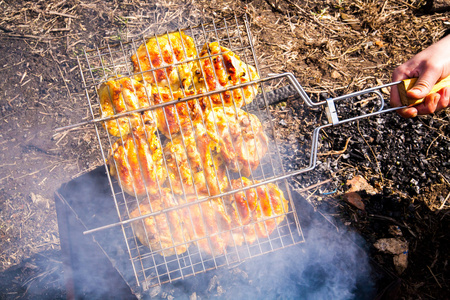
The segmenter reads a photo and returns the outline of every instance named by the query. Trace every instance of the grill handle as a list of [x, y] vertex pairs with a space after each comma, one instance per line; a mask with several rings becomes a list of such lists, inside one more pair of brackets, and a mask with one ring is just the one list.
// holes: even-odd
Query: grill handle
[[[424, 100], [424, 98], [418, 99], [414, 99], [407, 97], [407, 91], [408, 91], [413, 88], [418, 78], [412, 78], [410, 79], [406, 79], [401, 82], [398, 86], [398, 90], [401, 101], [402, 104], [406, 106], [413, 106], [422, 103]], [[450, 75], [445, 78], [437, 82], [433, 87], [428, 95], [432, 93], [435, 93], [439, 91], [443, 88], [446, 87], [450, 87]]]

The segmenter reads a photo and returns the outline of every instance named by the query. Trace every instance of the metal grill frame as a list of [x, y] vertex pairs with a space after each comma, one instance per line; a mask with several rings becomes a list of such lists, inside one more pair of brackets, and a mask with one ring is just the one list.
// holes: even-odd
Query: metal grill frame
[[[304, 239], [290, 190], [288, 179], [292, 177], [312, 170], [316, 167], [319, 136], [322, 129], [391, 111], [394, 111], [405, 107], [386, 108], [381, 89], [400, 83], [395, 82], [319, 102], [313, 102], [296, 79], [291, 73], [262, 75], [254, 49], [247, 16], [243, 16], [176, 30], [171, 32], [184, 32], [195, 40], [197, 58], [171, 64], [173, 66], [200, 59], [210, 59], [218, 54], [199, 57], [198, 47], [207, 42], [216, 41], [238, 54], [246, 64], [255, 66], [261, 78], [216, 91], [208, 91], [200, 96], [209, 98], [211, 95], [242, 88], [249, 85], [258, 85], [261, 91], [264, 109], [255, 104], [256, 112], [251, 111], [260, 117], [266, 115], [268, 120], [264, 125], [266, 134], [270, 132], [273, 140], [265, 157], [269, 157], [269, 164], [262, 159], [258, 170], [250, 176], [254, 183], [249, 186], [201, 198], [196, 192], [197, 202], [179, 205], [134, 218], [129, 217], [131, 207], [129, 201], [139, 206], [139, 200], [137, 196], [130, 200], [118, 183], [110, 174], [104, 149], [110, 149], [113, 143], [109, 133], [98, 127], [103, 122], [117, 119], [134, 113], [157, 109], [176, 104], [197, 99], [199, 95], [189, 96], [160, 104], [121, 113], [108, 117], [99, 117], [100, 106], [97, 90], [98, 86], [112, 77], [120, 74], [125, 78], [165, 68], [166, 78], [169, 65], [133, 73], [129, 59], [132, 54], [137, 54], [137, 45], [145, 43], [148, 38], [155, 38], [162, 34], [131, 41], [85, 51], [82, 57], [77, 58], [92, 119], [82, 123], [66, 126], [61, 130], [88, 124], [94, 125], [108, 177], [114, 202], [120, 221], [112, 224], [90, 229], [83, 233], [88, 234], [114, 227], [120, 227], [124, 237], [137, 284], [145, 290], [153, 286], [177, 280], [223, 266], [231, 266], [247, 259], [304, 242]], [[289, 209], [282, 214], [285, 218], [268, 238], [262, 239], [258, 238], [256, 243], [240, 246], [228, 247], [224, 254], [208, 256], [201, 252], [198, 247], [189, 246], [186, 253], [166, 257], [158, 254], [165, 249], [153, 251], [138, 242], [130, 223], [161, 214], [166, 214], [170, 211], [196, 205], [212, 199], [228, 196], [264, 185], [274, 182], [283, 192], [289, 202]], [[290, 85], [308, 107], [324, 107], [329, 121], [315, 128], [312, 133], [309, 163], [306, 167], [288, 172], [284, 170], [274, 126], [268, 106], [267, 91], [280, 86]], [[379, 107], [375, 111], [341, 119], [337, 107], [338, 102], [366, 94], [372, 94], [379, 102]], [[230, 232], [242, 228], [242, 226], [230, 229]], [[106, 73], [111, 69], [113, 70], [111, 77]], [[248, 113], [248, 105], [241, 108]], [[237, 40], [236, 46], [232, 48], [233, 40]], [[264, 173], [267, 169], [271, 170], [270, 175]], [[172, 243], [173, 248], [181, 245]], [[281, 216], [276, 214], [272, 219]], [[197, 241], [190, 240], [185, 244]], [[254, 226], [258, 222], [249, 224]]]
[[[112, 76], [130, 77], [164, 68], [167, 76], [167, 66], [135, 73], [131, 72], [129, 60], [131, 53], [137, 54], [137, 47], [149, 38], [160, 36], [155, 34], [138, 41], [132, 40], [126, 43], [120, 43], [88, 51], [84, 51], [83, 58], [78, 57], [78, 62], [92, 119], [86, 123], [94, 124], [104, 163], [107, 171], [113, 197], [120, 222], [89, 230], [85, 234], [91, 233], [120, 225], [127, 247], [135, 275], [137, 285], [145, 290], [153, 286], [183, 278], [223, 266], [228, 266], [239, 263], [247, 259], [303, 242], [304, 238], [301, 229], [287, 181], [290, 175], [285, 173], [282, 167], [280, 154], [276, 140], [274, 145], [265, 156], [270, 158], [271, 170], [275, 170], [273, 159], [277, 160], [281, 167], [278, 174], [270, 176], [262, 175], [260, 182], [254, 182], [256, 176], [249, 176], [253, 181], [252, 185], [220, 194], [202, 198], [197, 195], [197, 202], [155, 212], [131, 219], [129, 215], [132, 205], [129, 200], [139, 208], [139, 200], [137, 196], [131, 200], [110, 175], [105, 150], [112, 148], [113, 140], [111, 135], [99, 126], [103, 122], [124, 117], [132, 113], [156, 109], [186, 101], [193, 100], [198, 96], [189, 96], [179, 100], [175, 100], [158, 105], [118, 114], [111, 117], [99, 118], [97, 113], [101, 110], [97, 89], [100, 84], [112, 78], [106, 73], [113, 69]], [[245, 244], [241, 246], [227, 247], [225, 254], [208, 256], [202, 253], [198, 247], [190, 246], [185, 254], [166, 257], [159, 254], [163, 249], [152, 251], [138, 241], [130, 223], [160, 214], [166, 214], [172, 210], [194, 205], [201, 207], [198, 203], [240, 192], [263, 185], [274, 182], [283, 191], [286, 198], [289, 202], [289, 209], [283, 213], [285, 220], [279, 224], [271, 235], [264, 239], [258, 238], [254, 244]], [[247, 19], [245, 15], [239, 18], [235, 16], [231, 21], [224, 19], [221, 23], [202, 24], [198, 26], [181, 29], [172, 32], [184, 32], [193, 38], [197, 49], [203, 43], [216, 41], [240, 56], [242, 61], [256, 67], [258, 74], [261, 74], [254, 49]], [[267, 77], [260, 80], [240, 84], [218, 91], [209, 91], [201, 96], [207, 96], [268, 81]], [[269, 117], [269, 127], [266, 131], [275, 129]], [[230, 229], [231, 231], [242, 230], [242, 226]], [[218, 55], [209, 55], [200, 58], [210, 58]], [[204, 42], [197, 42], [202, 39], [197, 37], [203, 35]], [[104, 139], [109, 143], [109, 147], [104, 145]], [[233, 29], [236, 36], [229, 36]], [[216, 40], [210, 40], [210, 35], [215, 36]], [[265, 113], [271, 116], [267, 106]], [[173, 65], [190, 62], [186, 60]], [[240, 47], [231, 47], [234, 42]], [[261, 85], [263, 94], [265, 99], [265, 90]], [[266, 220], [281, 217], [277, 215]], [[191, 240], [185, 243], [196, 243]], [[173, 247], [180, 246], [173, 243]], [[123, 142], [122, 135], [119, 139]], [[194, 60], [200, 60], [197, 56]]]

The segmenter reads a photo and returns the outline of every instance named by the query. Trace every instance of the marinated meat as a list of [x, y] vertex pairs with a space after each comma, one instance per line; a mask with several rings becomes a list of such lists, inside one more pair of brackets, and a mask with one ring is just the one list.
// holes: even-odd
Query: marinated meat
[[164, 150], [171, 186], [175, 194], [195, 194], [199, 193], [204, 194], [217, 194], [224, 191], [228, 185], [228, 180], [223, 163], [218, 155], [214, 155], [216, 147], [215, 144], [209, 137], [201, 124], [195, 124], [195, 130], [191, 127], [185, 127], [183, 134], [174, 135], [171, 140], [166, 144]]
[[[263, 185], [240, 192], [235, 193], [230, 196], [224, 197], [224, 200], [232, 221], [232, 228], [237, 228], [232, 230], [233, 238], [233, 242], [238, 246], [244, 243], [251, 244], [258, 238], [265, 238], [269, 236], [284, 219], [285, 215], [288, 211], [288, 202], [285, 198], [283, 193], [276, 184], [271, 183]], [[231, 181], [232, 190], [240, 189], [244, 187], [252, 185], [252, 181], [244, 177]], [[258, 180], [253, 183], [258, 183]]]
[[139, 126], [132, 129], [132, 133], [116, 141], [113, 145], [107, 161], [110, 167], [110, 171], [111, 175], [117, 178], [123, 190], [128, 194], [139, 197], [141, 196], [155, 194], [161, 189], [166, 178], [166, 170], [164, 166], [162, 148], [159, 140], [155, 133], [156, 128], [153, 126]]
[[135, 54], [131, 57], [134, 67], [134, 73], [144, 72], [136, 77], [140, 80], [144, 79], [148, 83], [155, 84], [166, 87], [171, 86], [175, 89], [183, 88], [188, 90], [192, 83], [192, 69], [194, 65], [194, 61], [186, 61], [195, 58], [196, 54], [196, 49], [192, 38], [184, 34], [184, 32], [176, 32], [165, 34], [148, 39], [145, 44], [140, 45]]
[[[192, 101], [182, 102], [175, 104], [165, 106], [154, 110], [157, 120], [158, 128], [162, 134], [169, 138], [174, 134], [179, 133], [181, 129], [191, 127], [191, 122], [199, 122], [202, 117], [202, 112], [197, 100], [190, 100]], [[152, 104], [161, 104], [183, 98], [183, 97], [193, 95], [192, 91], [183, 92], [182, 90], [173, 90], [167, 87], [161, 87], [154, 85], [148, 85], [148, 90], [151, 96]]]
[[258, 118], [254, 115], [246, 112], [240, 109], [236, 109], [232, 107], [216, 107], [207, 111], [205, 121], [208, 132], [213, 138], [218, 140], [219, 148], [218, 152], [221, 154], [225, 164], [231, 171], [236, 172], [240, 171], [243, 176], [250, 176], [252, 171], [257, 168], [261, 160], [268, 150], [268, 139], [264, 132], [261, 124]]
[[[98, 91], [101, 109], [101, 117], [108, 117], [121, 113], [147, 107], [151, 104], [151, 97], [145, 87], [142, 83], [131, 78], [119, 76], [109, 80], [101, 85]], [[152, 111], [146, 111], [142, 113], [135, 113], [119, 118], [103, 122], [103, 125], [111, 135], [118, 137], [126, 135], [130, 132], [130, 128], [142, 125], [143, 122], [148, 123], [154, 122], [154, 119]]]
[[[187, 251], [189, 244], [190, 238], [188, 229], [183, 224], [183, 211], [179, 209], [162, 213], [133, 222], [132, 226], [136, 236], [142, 244], [147, 246], [153, 251], [164, 250], [159, 253], [164, 256], [179, 255]], [[164, 209], [175, 207], [179, 205], [177, 201], [172, 195], [169, 189], [162, 189], [161, 194], [159, 198], [149, 199], [148, 198], [130, 213], [130, 218], [133, 218], [146, 215], [147, 214], [159, 212]]]
[[[208, 254], [216, 256], [224, 253], [228, 243], [229, 236], [226, 231], [231, 228], [231, 221], [230, 216], [226, 213], [224, 204], [222, 198], [215, 198], [217, 199], [208, 200], [197, 204], [193, 204], [183, 211], [184, 222], [185, 226], [189, 231], [190, 236], [192, 240], [198, 240], [197, 244], [200, 250]], [[196, 202], [203, 197], [208, 195], [199, 195], [198, 199], [194, 194], [187, 197], [187, 202]]]
[[[259, 79], [258, 75], [255, 68], [243, 62], [240, 57], [227, 48], [219, 45], [216, 41], [205, 45], [198, 56], [207, 58], [200, 59], [200, 63], [195, 65], [193, 70], [196, 93], [201, 94], [210, 91], [219, 91], [229, 87]], [[254, 84], [212, 95], [209, 97], [204, 97], [199, 100], [203, 110], [209, 107], [222, 106], [235, 106], [238, 108], [253, 101], [257, 93], [257, 88]]]

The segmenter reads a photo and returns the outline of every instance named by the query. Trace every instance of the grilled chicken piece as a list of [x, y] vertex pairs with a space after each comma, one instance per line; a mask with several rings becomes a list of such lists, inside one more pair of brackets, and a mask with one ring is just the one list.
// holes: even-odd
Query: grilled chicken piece
[[[184, 128], [191, 127], [191, 122], [198, 122], [202, 116], [202, 111], [196, 100], [189, 101], [183, 102], [176, 104], [170, 105], [155, 109], [155, 113], [157, 120], [158, 128], [165, 136], [170, 138], [172, 134], [180, 133], [180, 128]], [[167, 87], [158, 87], [154, 85], [148, 85], [152, 101], [152, 104], [160, 104], [192, 95], [194, 91], [186, 91], [184, 95], [181, 90], [174, 90]]]
[[166, 171], [164, 164], [161, 144], [155, 133], [156, 128], [153, 126], [139, 126], [132, 129], [132, 133], [117, 141], [113, 145], [107, 161], [110, 167], [110, 171], [111, 175], [117, 178], [121, 186], [125, 192], [131, 195], [139, 197], [148, 194], [153, 194], [158, 193], [166, 178]]
[[[133, 79], [125, 77], [121, 78], [118, 75], [118, 78], [114, 78], [102, 84], [98, 91], [102, 113], [101, 111], [101, 115], [102, 118], [137, 109], [148, 107], [151, 103], [148, 92], [143, 84]], [[130, 124], [132, 128], [143, 123], [154, 122], [154, 119], [151, 111], [147, 111], [142, 113], [134, 113], [127, 116], [103, 122], [103, 125], [110, 134], [117, 137], [127, 135], [130, 131]]]
[[[210, 91], [220, 90], [235, 85], [259, 79], [259, 77], [255, 68], [243, 62], [240, 57], [227, 48], [219, 45], [217, 41], [204, 46], [199, 56], [202, 57], [214, 55], [200, 60], [200, 64], [194, 65], [193, 74], [194, 72], [194, 82], [197, 94], [201, 94]], [[253, 101], [257, 93], [256, 85], [249, 85], [218, 94], [214, 94], [209, 97], [205, 97], [201, 98], [200, 104], [203, 110], [209, 107], [220, 106], [235, 106], [239, 108]]]
[[219, 146], [219, 151], [225, 163], [231, 171], [237, 172], [240, 170], [244, 176], [249, 176], [252, 170], [255, 170], [268, 149], [268, 139], [263, 131], [262, 126], [258, 118], [254, 115], [237, 108], [237, 114], [234, 107], [216, 107], [207, 111], [205, 119], [206, 127], [213, 139], [217, 139]]
[[185, 127], [183, 133], [173, 136], [171, 141], [165, 145], [164, 150], [171, 186], [176, 194], [194, 194], [198, 193], [215, 195], [226, 190], [228, 184], [228, 180], [223, 163], [218, 155], [215, 155], [215, 144], [209, 137], [206, 131], [201, 123], [196, 123], [193, 127]]
[[144, 79], [149, 83], [156, 83], [160, 86], [171, 86], [175, 89], [181, 88], [188, 89], [192, 83], [192, 70], [194, 62], [187, 62], [176, 65], [173, 65], [196, 57], [196, 49], [192, 38], [186, 35], [182, 32], [175, 32], [151, 38], [144, 44], [140, 45], [136, 54], [132, 55], [131, 59], [134, 66], [134, 72], [139, 72], [148, 71], [137, 77], [140, 80]]
[[[183, 211], [183, 220], [186, 227], [192, 240], [198, 240], [197, 242], [199, 249], [210, 255], [216, 256], [224, 253], [228, 243], [229, 234], [223, 231], [231, 229], [231, 221], [230, 217], [225, 210], [225, 207], [222, 199], [218, 198], [191, 205]], [[187, 202], [197, 202], [198, 198], [194, 195], [189, 195], [187, 198]], [[205, 197], [208, 195], [199, 195], [199, 198]]]
[[[232, 220], [232, 228], [236, 228], [232, 230], [233, 239], [231, 240], [238, 246], [242, 245], [245, 240], [247, 244], [251, 244], [258, 238], [266, 238], [275, 230], [276, 226], [283, 221], [288, 210], [288, 202], [285, 198], [282, 191], [274, 184], [271, 183], [244, 191], [235, 193], [224, 198], [226, 206]], [[253, 184], [252, 181], [242, 176], [242, 183], [241, 179], [231, 180], [231, 187], [233, 191]], [[243, 226], [241, 229], [235, 227]]]
[[[179, 255], [187, 251], [190, 239], [189, 231], [183, 224], [183, 209], [177, 209], [164, 213], [162, 213], [133, 222], [132, 226], [137, 237], [142, 244], [147, 246], [153, 251], [163, 250], [159, 253], [164, 256]], [[177, 201], [172, 195], [169, 189], [162, 189], [158, 199], [155, 194], [155, 198], [150, 200], [148, 198], [130, 213], [130, 218], [133, 218], [156, 212], [179, 205]]]

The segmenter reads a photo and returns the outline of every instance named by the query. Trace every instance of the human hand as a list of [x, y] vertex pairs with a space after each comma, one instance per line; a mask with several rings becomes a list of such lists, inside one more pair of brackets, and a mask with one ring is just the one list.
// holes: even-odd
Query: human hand
[[[424, 98], [423, 102], [413, 107], [406, 108], [399, 111], [400, 115], [406, 118], [415, 117], [415, 116], [433, 113], [449, 106], [450, 98], [450, 87], [443, 88], [437, 92], [429, 94], [436, 82], [450, 75], [450, 36], [447, 37], [432, 45], [416, 55], [405, 63], [395, 69], [392, 78], [393, 82], [399, 81], [409, 78], [418, 78], [414, 87], [407, 92], [407, 96], [416, 99]], [[397, 86], [392, 86], [391, 93], [390, 103], [392, 107], [398, 107], [402, 105], [400, 99]]]

